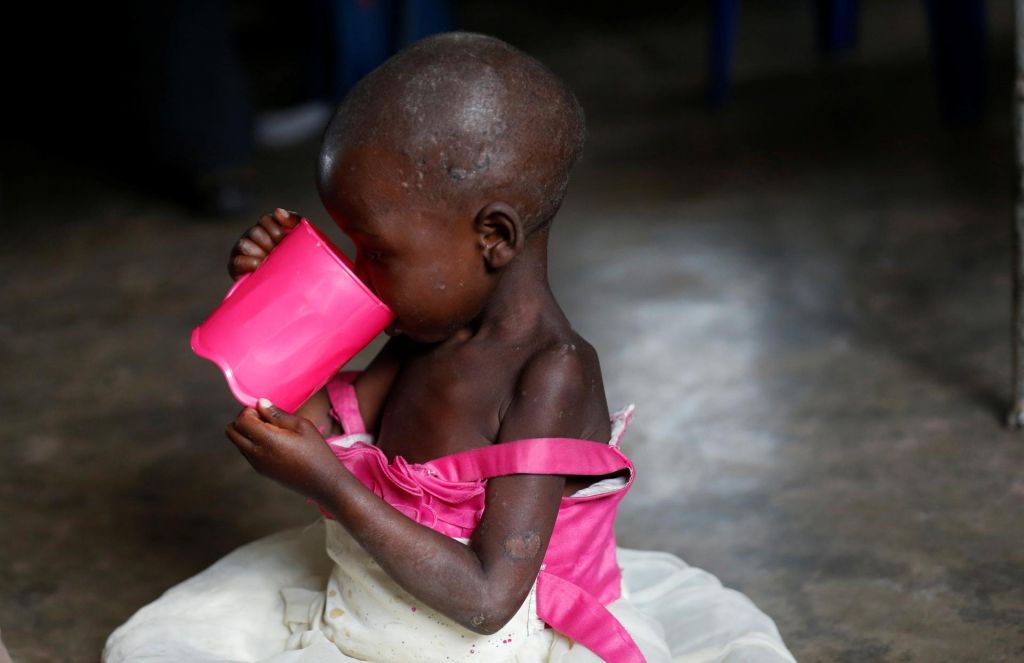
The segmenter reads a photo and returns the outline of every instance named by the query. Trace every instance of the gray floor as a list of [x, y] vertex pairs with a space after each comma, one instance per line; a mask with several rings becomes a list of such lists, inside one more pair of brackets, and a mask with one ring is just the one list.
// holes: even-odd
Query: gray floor
[[[526, 8], [509, 20], [470, 5], [465, 25], [503, 35], [544, 59], [576, 87], [590, 115], [591, 141], [552, 237], [552, 279], [571, 320], [599, 349], [611, 406], [637, 403], [635, 424], [623, 445], [638, 463], [639, 482], [623, 504], [618, 530], [622, 546], [668, 549], [746, 593], [771, 615], [800, 661], [1007, 661], [1024, 659], [1024, 556], [1020, 526], [1024, 496], [1024, 439], [1002, 427], [1009, 382], [1010, 225], [1013, 189], [1008, 3], [992, 3], [992, 110], [981, 128], [946, 132], [938, 120], [929, 74], [925, 33], [918, 3], [866, 3], [861, 48], [851, 58], [827, 63], [816, 58], [803, 3], [768, 4], [745, 13], [733, 104], [716, 114], [698, 104], [703, 33], [693, 17], [656, 14], [617, 30], [606, 20], [548, 23]], [[48, 162], [46, 177], [16, 176], [10, 189], [0, 253], [0, 355], [5, 416], [0, 431], [0, 627], [16, 662], [95, 661], [106, 635], [140, 606], [245, 541], [316, 517], [302, 499], [256, 476], [220, 432], [237, 410], [215, 368], [189, 353], [188, 334], [227, 289], [226, 251], [253, 219], [201, 220], [66, 164]], [[311, 145], [260, 155], [261, 207], [288, 206], [327, 225], [311, 184]]]

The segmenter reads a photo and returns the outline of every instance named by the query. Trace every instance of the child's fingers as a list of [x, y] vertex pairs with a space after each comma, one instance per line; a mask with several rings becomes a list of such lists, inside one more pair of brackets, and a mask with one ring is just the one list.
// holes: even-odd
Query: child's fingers
[[267, 254], [260, 246], [247, 237], [243, 237], [239, 241], [237, 245], [238, 250], [243, 254], [259, 258], [265, 258]]
[[264, 252], [269, 253], [274, 247], [276, 243], [262, 225], [255, 225], [248, 232], [248, 238], [259, 246]]
[[233, 256], [229, 264], [229, 275], [236, 280], [245, 274], [253, 271], [261, 264], [262, 259], [250, 256], [238, 254]]
[[245, 407], [232, 424], [236, 431], [237, 431], [250, 440], [251, 444], [258, 445], [260, 440], [267, 432], [266, 426], [273, 423], [264, 420], [256, 409], [249, 407]]
[[304, 419], [288, 413], [273, 405], [264, 399], [259, 399], [269, 404], [259, 403], [256, 408], [246, 407], [239, 415], [233, 423], [235, 428], [257, 445], [269, 440], [276, 435], [280, 435], [282, 430], [292, 432], [298, 431]]
[[272, 216], [268, 214], [260, 216], [259, 222], [259, 226], [263, 228], [273, 241], [275, 245], [281, 241], [284, 238], [285, 234], [281, 224]]
[[294, 431], [298, 431], [302, 419], [281, 409], [274, 405], [267, 398], [260, 398], [257, 404], [257, 410], [260, 416], [267, 422], [279, 427]]
[[302, 218], [298, 213], [286, 210], [282, 208], [277, 208], [274, 213], [274, 218], [287, 227], [292, 228], [296, 226], [300, 222]]
[[255, 443], [236, 429], [234, 423], [226, 425], [225, 433], [228, 438], [241, 452], [246, 453], [251, 452], [255, 446]]

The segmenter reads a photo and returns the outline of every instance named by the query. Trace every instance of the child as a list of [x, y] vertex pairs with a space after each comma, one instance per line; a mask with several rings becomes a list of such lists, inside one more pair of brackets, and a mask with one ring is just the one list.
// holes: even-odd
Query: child
[[[256, 470], [318, 503], [327, 519], [247, 545], [140, 611], [108, 640], [104, 661], [545, 661], [728, 660], [792, 661], [771, 621], [744, 598], [669, 554], [616, 549], [612, 528], [615, 509], [633, 481], [633, 465], [617, 446], [632, 416], [632, 406], [609, 416], [597, 354], [572, 328], [550, 290], [546, 275], [548, 233], [583, 142], [583, 115], [571, 91], [539, 63], [495, 38], [451, 33], [417, 42], [362, 80], [339, 108], [325, 134], [318, 167], [318, 188], [325, 208], [356, 245], [355, 271], [395, 313], [387, 344], [363, 372], [342, 371], [293, 415], [265, 401], [242, 411], [225, 432]], [[234, 278], [255, 268], [299, 217], [279, 209], [245, 234], [233, 250], [228, 268]]]

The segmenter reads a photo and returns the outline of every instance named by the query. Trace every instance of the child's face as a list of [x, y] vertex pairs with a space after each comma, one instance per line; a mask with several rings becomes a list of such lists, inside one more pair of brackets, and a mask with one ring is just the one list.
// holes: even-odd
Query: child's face
[[395, 314], [397, 320], [387, 329], [390, 335], [404, 333], [414, 341], [427, 343], [443, 341], [480, 312], [493, 286], [482, 255], [479, 234], [474, 232], [474, 216], [458, 210], [448, 201], [429, 194], [429, 188], [407, 158], [390, 150], [361, 145], [337, 155], [320, 183], [320, 195], [327, 211], [356, 246], [355, 272]]

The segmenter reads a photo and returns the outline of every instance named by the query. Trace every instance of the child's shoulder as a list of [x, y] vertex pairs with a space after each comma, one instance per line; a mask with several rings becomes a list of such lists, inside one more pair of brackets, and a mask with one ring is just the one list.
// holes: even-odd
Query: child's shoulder
[[553, 395], [579, 395], [579, 390], [586, 385], [586, 379], [598, 379], [600, 375], [600, 366], [597, 352], [589, 342], [572, 329], [539, 342], [525, 362], [519, 377], [519, 385], [547, 392]]
[[[518, 376], [512, 400], [502, 418], [500, 439], [512, 439], [536, 435], [574, 437], [589, 439], [605, 439], [610, 428], [608, 410], [597, 351], [589, 342], [573, 330], [553, 335], [536, 344]], [[545, 426], [545, 430], [530, 430], [537, 425]]]

